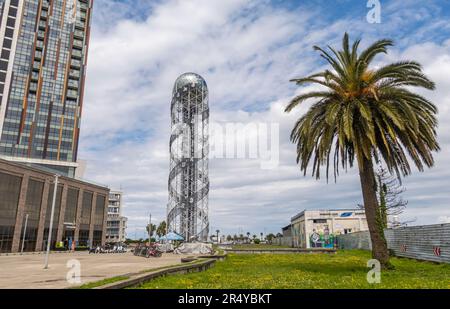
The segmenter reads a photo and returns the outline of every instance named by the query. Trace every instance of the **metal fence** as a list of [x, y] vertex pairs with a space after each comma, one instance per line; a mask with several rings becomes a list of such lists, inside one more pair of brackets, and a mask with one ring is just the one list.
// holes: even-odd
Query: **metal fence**
[[[441, 262], [450, 263], [450, 224], [438, 224], [436, 225], [417, 226], [392, 229], [385, 229], [385, 235], [388, 246], [397, 256], [437, 262]], [[340, 249], [360, 249], [371, 250], [371, 245], [370, 236], [368, 231], [360, 232], [337, 236], [338, 240], [338, 245]]]
[[276, 245], [283, 246], [285, 246], [292, 247], [293, 243], [292, 237], [288, 236], [284, 236], [286, 237], [278, 237], [274, 239], [272, 243]]

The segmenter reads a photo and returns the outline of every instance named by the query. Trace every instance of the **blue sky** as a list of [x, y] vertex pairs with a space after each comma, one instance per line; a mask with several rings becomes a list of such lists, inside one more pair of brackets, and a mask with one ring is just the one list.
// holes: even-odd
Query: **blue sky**
[[150, 211], [157, 222], [164, 219], [167, 201], [167, 183], [169, 163], [168, 146], [170, 133], [169, 110], [173, 82], [182, 73], [193, 70], [206, 78], [210, 91], [211, 121], [248, 123], [257, 122], [275, 122], [280, 124], [280, 166], [272, 170], [262, 170], [256, 160], [228, 160], [212, 159], [210, 163], [210, 214], [211, 230], [219, 229], [227, 234], [249, 231], [253, 233], [278, 231], [292, 216], [306, 208], [350, 208], [361, 202], [360, 184], [354, 170], [342, 175], [336, 183], [304, 177], [295, 164], [295, 147], [289, 142], [289, 133], [296, 119], [304, 112], [304, 108], [288, 115], [282, 111], [292, 96], [311, 88], [299, 88], [288, 82], [290, 78], [316, 72], [326, 65], [311, 46], [339, 45], [344, 32], [348, 31], [352, 39], [361, 38], [363, 47], [380, 38], [392, 38], [396, 43], [388, 55], [377, 58], [375, 65], [411, 58], [422, 63], [425, 71], [438, 85], [435, 92], [421, 92], [439, 106], [439, 135], [442, 151], [436, 155], [436, 167], [423, 173], [416, 171], [403, 182], [407, 190], [404, 198], [410, 201], [403, 220], [416, 219], [415, 224], [429, 224], [450, 221], [450, 194], [448, 189], [450, 169], [450, 80], [447, 75], [450, 70], [450, 1], [381, 1], [381, 24], [371, 24], [365, 19], [369, 9], [366, 1], [279, 1], [226, 0], [220, 1], [182, 0], [160, 1], [138, 0], [128, 1], [96, 0], [95, 3], [80, 146], [80, 157], [88, 162], [86, 177], [125, 192], [124, 214], [129, 217], [129, 236], [141, 235]]

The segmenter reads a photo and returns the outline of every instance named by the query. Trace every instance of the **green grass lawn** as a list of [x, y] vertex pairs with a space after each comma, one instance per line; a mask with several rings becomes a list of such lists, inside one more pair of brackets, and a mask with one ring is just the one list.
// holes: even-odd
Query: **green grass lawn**
[[263, 250], [268, 249], [273, 249], [288, 248], [292, 248], [288, 246], [282, 246], [267, 244], [236, 244], [230, 246], [234, 249], [259, 249]]
[[436, 264], [429, 262], [421, 262], [408, 259], [392, 258], [392, 263], [396, 269], [381, 273], [381, 284], [368, 284], [366, 278], [369, 269], [365, 266], [370, 258], [370, 252], [355, 250], [350, 251], [340, 251], [336, 254], [244, 254], [240, 255], [230, 254], [225, 261], [218, 261], [214, 267], [204, 272], [181, 275], [171, 275], [153, 280], [137, 288], [151, 289], [155, 288], [165, 289], [216, 288], [220, 289], [239, 288], [247, 289], [258, 288], [266, 289], [275, 288], [313, 289], [322, 288], [414, 288], [450, 288], [450, 264]]

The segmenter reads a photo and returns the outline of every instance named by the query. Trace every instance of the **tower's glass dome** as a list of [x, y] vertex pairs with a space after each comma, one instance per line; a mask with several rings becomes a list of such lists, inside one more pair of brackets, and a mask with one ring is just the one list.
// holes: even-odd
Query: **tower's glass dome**
[[207, 87], [205, 80], [198, 74], [189, 72], [190, 73], [185, 73], [181, 75], [176, 79], [174, 87], [174, 91], [181, 88], [188, 87], [198, 87], [202, 88], [203, 87]]

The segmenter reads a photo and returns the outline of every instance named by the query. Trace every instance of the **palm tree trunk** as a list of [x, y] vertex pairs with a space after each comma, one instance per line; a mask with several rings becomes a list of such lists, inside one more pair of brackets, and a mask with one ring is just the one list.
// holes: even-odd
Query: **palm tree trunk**
[[372, 256], [380, 262], [382, 269], [392, 268], [389, 262], [389, 254], [386, 241], [384, 235], [383, 227], [379, 223], [379, 207], [376, 194], [376, 181], [372, 161], [363, 157], [362, 162], [358, 162], [360, 178], [364, 203], [366, 217], [370, 234], [372, 245]]

